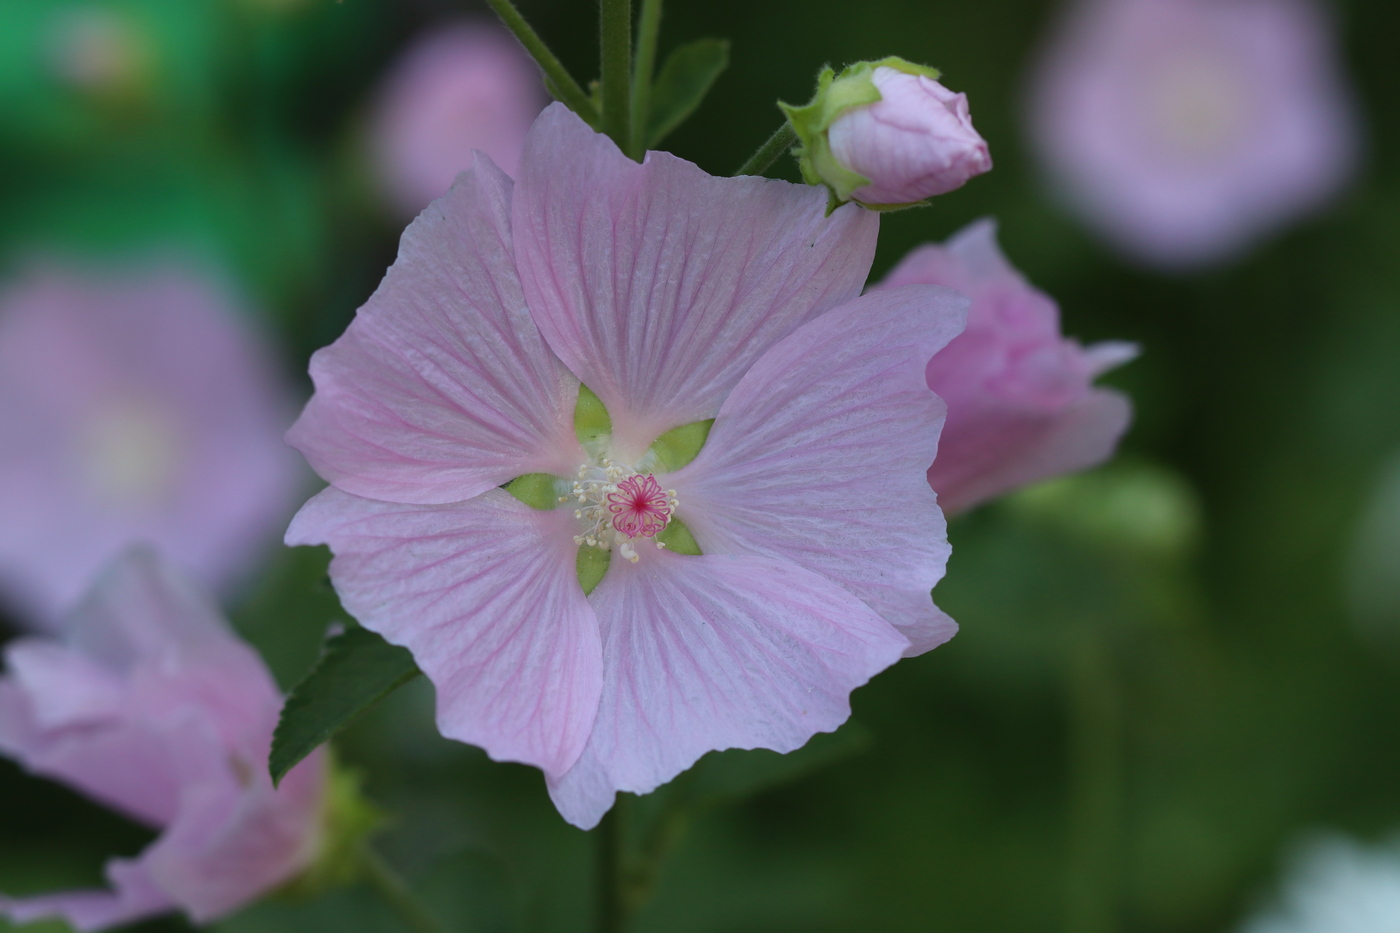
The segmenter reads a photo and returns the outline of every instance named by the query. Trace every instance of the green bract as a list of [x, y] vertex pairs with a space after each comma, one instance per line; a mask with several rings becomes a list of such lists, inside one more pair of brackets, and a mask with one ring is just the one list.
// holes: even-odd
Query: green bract
[[[831, 209], [850, 200], [853, 192], [872, 181], [841, 165], [832, 153], [828, 138], [828, 130], [837, 119], [855, 108], [872, 104], [883, 98], [871, 78], [876, 68], [884, 67], [937, 80], [941, 74], [937, 69], [912, 63], [898, 57], [889, 57], [881, 60], [861, 62], [845, 67], [838, 75], [828, 65], [819, 73], [817, 90], [810, 103], [799, 107], [780, 102], [778, 106], [785, 114], [801, 144], [795, 151], [804, 180], [809, 184], [826, 186], [831, 194]], [[883, 205], [867, 205], [878, 209]]]
[[[692, 462], [703, 448], [715, 419], [706, 419], [677, 427], [664, 433], [654, 441], [642, 462], [652, 466], [645, 468], [664, 473], [673, 472]], [[580, 443], [593, 458], [601, 458], [606, 452], [612, 429], [611, 417], [605, 405], [591, 389], [581, 383], [574, 413], [574, 428]], [[572, 502], [572, 497], [568, 495], [569, 481], [543, 472], [518, 476], [501, 488], [534, 509], [547, 510], [555, 508], [563, 501]], [[579, 545], [576, 567], [577, 576], [585, 595], [590, 594], [602, 580], [611, 562], [611, 552], [588, 544]], [[656, 536], [656, 541], [675, 553], [697, 555], [702, 553], [693, 535], [681, 520], [673, 515], [664, 530]]]

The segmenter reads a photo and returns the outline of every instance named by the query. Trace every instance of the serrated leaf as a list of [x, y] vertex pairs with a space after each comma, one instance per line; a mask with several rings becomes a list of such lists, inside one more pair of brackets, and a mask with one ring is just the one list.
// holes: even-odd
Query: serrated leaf
[[647, 148], [653, 148], [697, 109], [715, 81], [729, 65], [729, 44], [726, 40], [700, 39], [677, 48], [666, 60], [653, 86], [650, 112], [647, 122]]
[[381, 636], [357, 626], [329, 639], [322, 659], [292, 691], [284, 705], [273, 739], [268, 767], [274, 784], [315, 749], [399, 687], [418, 676], [420, 672], [407, 649], [389, 644]]

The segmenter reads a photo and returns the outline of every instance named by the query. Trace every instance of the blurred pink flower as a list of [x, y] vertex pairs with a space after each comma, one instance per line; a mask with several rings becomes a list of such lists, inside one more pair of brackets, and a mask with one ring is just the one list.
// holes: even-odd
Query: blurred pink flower
[[932, 358], [927, 365], [928, 386], [947, 402], [948, 415], [928, 478], [945, 512], [958, 512], [1030, 482], [1096, 465], [1110, 456], [1131, 418], [1130, 402], [1120, 393], [1090, 386], [1095, 376], [1136, 356], [1135, 344], [1107, 341], [1085, 348], [1061, 335], [1056, 302], [1034, 288], [1011, 266], [997, 245], [995, 222], [985, 218], [964, 229], [943, 245], [926, 244], [907, 255], [878, 288], [923, 284], [947, 285], [972, 299], [966, 330]]
[[[716, 178], [662, 151], [637, 164], [557, 103], [535, 121], [515, 184], [484, 157], [407, 229], [396, 264], [343, 336], [311, 361], [316, 393], [288, 438], [333, 485], [304, 506], [287, 533], [289, 544], [329, 543], [336, 555], [330, 572], [345, 605], [365, 626], [408, 648], [438, 689], [438, 726], [445, 736], [482, 746], [495, 758], [540, 766], [564, 818], [585, 828], [597, 823], [619, 790], [647, 793], [712, 749], [765, 747], [787, 752], [847, 719], [850, 691], [903, 655], [928, 650], [951, 636], [955, 625], [929, 599], [948, 554], [941, 515], [925, 478], [944, 410], [925, 384], [925, 361], [962, 327], [963, 299], [946, 290], [915, 286], [858, 298], [873, 255], [878, 217], [853, 205], [826, 216], [826, 194], [814, 188], [754, 177]], [[650, 447], [665, 431], [715, 417], [700, 455], [672, 473]], [[554, 475], [567, 507], [533, 509], [497, 486], [534, 472]], [[574, 431], [580, 380], [607, 406], [612, 432], [584, 449]], [[680, 519], [693, 533], [703, 556], [661, 549], [652, 536]], [[593, 542], [612, 556], [602, 581], [586, 595], [577, 564], [600, 555]]]
[[1328, 18], [1308, 0], [1079, 0], [1049, 44], [1031, 87], [1031, 132], [1053, 183], [1085, 220], [1128, 254], [1162, 268], [1202, 265], [1237, 256], [1265, 234], [1328, 200], [1352, 173], [1358, 152], [1358, 128], [1353, 104], [1339, 72]]
[[79, 931], [106, 929], [179, 908], [198, 924], [220, 917], [288, 881], [310, 865], [320, 848], [325, 761], [321, 752], [301, 764], [274, 791], [267, 773], [267, 755], [282, 700], [259, 657], [233, 635], [208, 599], [141, 548], [121, 555], [65, 623], [63, 641], [31, 637], [12, 642], [6, 650], [8, 674], [0, 679], [0, 750], [37, 774], [63, 782], [162, 833], [137, 858], [112, 858], [105, 871], [112, 888], [63, 892], [27, 898], [0, 897], [0, 913], [19, 923], [60, 915]]
[[132, 541], [151, 541], [207, 586], [224, 586], [240, 574], [289, 511], [302, 471], [279, 437], [292, 408], [263, 348], [237, 318], [228, 297], [210, 282], [176, 266], [151, 266], [115, 275], [97, 275], [51, 264], [32, 268], [0, 292], [0, 595], [28, 621], [47, 627], [64, 613], [105, 563]]
[[473, 149], [487, 153], [507, 174], [514, 175], [526, 133], [547, 100], [539, 71], [516, 41], [499, 27], [461, 23], [426, 34], [413, 43], [395, 62], [377, 92], [370, 118], [371, 159], [380, 183], [394, 207], [411, 217], [447, 191], [457, 174], [471, 165]]
[[849, 197], [864, 204], [883, 205], [912, 204], [959, 188], [971, 178], [992, 169], [987, 144], [972, 126], [966, 95], [951, 91], [930, 77], [881, 66], [870, 77], [882, 96], [878, 102], [852, 109], [834, 121], [827, 132], [832, 153], [839, 165], [871, 180], [869, 184], [855, 190]]

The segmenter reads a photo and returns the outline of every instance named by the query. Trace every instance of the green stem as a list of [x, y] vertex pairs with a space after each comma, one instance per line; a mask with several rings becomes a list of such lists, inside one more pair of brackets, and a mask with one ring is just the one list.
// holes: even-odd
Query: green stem
[[602, 129], [624, 151], [628, 149], [630, 142], [630, 89], [632, 13], [631, 0], [600, 0]]
[[1069, 672], [1070, 756], [1070, 827], [1066, 927], [1069, 933], [1112, 933], [1117, 927], [1117, 902], [1122, 800], [1123, 717], [1120, 693], [1109, 647], [1097, 635], [1083, 634], [1073, 646]]
[[596, 868], [597, 890], [597, 933], [624, 933], [627, 921], [624, 888], [626, 873], [624, 863], [624, 844], [621, 809], [623, 805], [623, 795], [619, 794], [613, 808], [606, 813], [595, 831], [597, 835], [597, 861]]
[[790, 123], [785, 121], [754, 154], [749, 160], [734, 173], [735, 176], [746, 175], [762, 175], [781, 156], [796, 144], [797, 136]]
[[447, 933], [447, 929], [414, 895], [404, 880], [378, 853], [366, 846], [362, 851], [361, 864], [366, 878], [404, 922], [407, 927], [417, 933]]
[[631, 104], [631, 135], [629, 153], [635, 159], [640, 159], [644, 155], [648, 141], [646, 137], [650, 111], [651, 88], [654, 75], [663, 0], [643, 0], [639, 21], [633, 76]]
[[567, 106], [591, 126], [598, 128], [600, 120], [598, 112], [589, 96], [577, 82], [518, 11], [511, 0], [486, 0], [496, 14], [532, 57], [544, 73], [553, 93]]

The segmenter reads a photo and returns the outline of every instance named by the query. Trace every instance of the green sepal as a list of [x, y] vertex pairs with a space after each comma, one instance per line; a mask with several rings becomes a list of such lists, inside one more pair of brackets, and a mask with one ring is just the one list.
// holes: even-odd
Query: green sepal
[[408, 649], [390, 644], [377, 634], [359, 627], [352, 627], [328, 640], [322, 659], [291, 692], [284, 705], [273, 737], [268, 766], [274, 784], [315, 749], [395, 690], [421, 674]]
[[[892, 56], [876, 61], [860, 62], [846, 67], [838, 75], [828, 65], [819, 74], [816, 94], [807, 105], [800, 107], [778, 102], [801, 143], [794, 149], [803, 178], [810, 185], [825, 185], [833, 196], [828, 212], [849, 201], [854, 191], [870, 183], [869, 179], [841, 165], [831, 151], [827, 132], [833, 122], [854, 108], [872, 104], [882, 99], [873, 81], [873, 73], [879, 66], [936, 79], [941, 75], [937, 69], [920, 65]], [[909, 205], [862, 205], [876, 210], [895, 209]]]
[[593, 391], [581, 383], [579, 389], [573, 420], [576, 435], [581, 444], [590, 454], [598, 455], [601, 444], [612, 434], [611, 419], [605, 405]]
[[315, 855], [306, 869], [278, 891], [280, 895], [296, 900], [315, 898], [335, 888], [353, 883], [361, 873], [362, 860], [361, 853], [366, 840], [386, 823], [386, 814], [363, 796], [362, 789], [362, 776], [359, 771], [342, 767], [333, 755], [328, 754], [326, 779], [320, 814], [320, 836]]
[[650, 450], [655, 460], [655, 467], [658, 472], [672, 472], [689, 464], [699, 453], [707, 439], [714, 422], [713, 418], [680, 426], [661, 435], [651, 446]]
[[653, 86], [651, 104], [646, 125], [646, 148], [653, 148], [696, 110], [719, 76], [729, 66], [729, 42], [717, 39], [700, 39], [681, 46], [670, 54], [661, 69]]
[[559, 503], [558, 479], [554, 475], [545, 473], [532, 473], [522, 475], [512, 480], [502, 488], [516, 498], [533, 508], [540, 510], [553, 510]]
[[576, 572], [585, 596], [589, 595], [601, 582], [610, 565], [611, 551], [587, 544], [579, 545], [576, 561]]
[[699, 555], [703, 553], [691, 532], [682, 520], [673, 515], [666, 526], [656, 537], [656, 541], [665, 545], [666, 549], [680, 554], [693, 555]]

